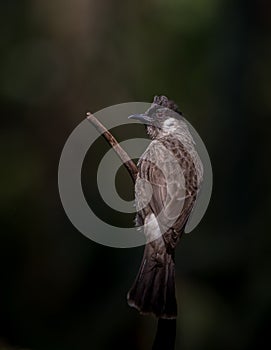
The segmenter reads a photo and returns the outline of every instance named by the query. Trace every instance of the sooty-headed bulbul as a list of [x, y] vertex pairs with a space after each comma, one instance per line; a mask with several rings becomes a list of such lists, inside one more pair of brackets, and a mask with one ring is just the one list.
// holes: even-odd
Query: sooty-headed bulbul
[[184, 118], [177, 105], [165, 96], [155, 96], [152, 105], [145, 113], [133, 115], [129, 118], [140, 120], [145, 126], [148, 135], [152, 141], [138, 161], [138, 174], [135, 184], [136, 224], [143, 229], [146, 239], [146, 244], [142, 261], [138, 274], [127, 296], [128, 304], [137, 309], [143, 314], [153, 314], [159, 318], [173, 319], [177, 317], [177, 304], [175, 294], [175, 262], [174, 255], [176, 246], [184, 230], [195, 203], [203, 177], [203, 166], [195, 147], [195, 143]]

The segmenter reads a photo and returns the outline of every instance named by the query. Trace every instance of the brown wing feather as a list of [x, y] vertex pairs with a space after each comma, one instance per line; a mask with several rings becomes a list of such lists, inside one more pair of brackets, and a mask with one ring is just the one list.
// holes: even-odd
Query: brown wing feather
[[[172, 222], [172, 226], [165, 232], [163, 236], [166, 246], [172, 249], [175, 247], [183, 231], [195, 202], [197, 191], [197, 180], [195, 167], [189, 154], [184, 148], [180, 141], [168, 137], [162, 139], [153, 141], [143, 155], [138, 164], [139, 171], [138, 176], [139, 180], [144, 180], [150, 184], [152, 189], [152, 195], [145, 211], [139, 211], [138, 216], [138, 221], [143, 224], [145, 219], [146, 213], [152, 212], [157, 217], [162, 210], [166, 207], [167, 209], [161, 220], [165, 222], [169, 220], [170, 215], [180, 207], [180, 211], [175, 215], [176, 219]], [[145, 192], [138, 180], [136, 183], [136, 204], [142, 207], [142, 200], [146, 203]], [[171, 160], [169, 152], [174, 156], [175, 162]]]

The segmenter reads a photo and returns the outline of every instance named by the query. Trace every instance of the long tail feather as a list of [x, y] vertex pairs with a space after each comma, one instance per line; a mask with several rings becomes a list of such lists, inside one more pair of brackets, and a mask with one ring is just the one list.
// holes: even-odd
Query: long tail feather
[[165, 318], [169, 319], [176, 318], [177, 314], [177, 306], [175, 294], [175, 265], [173, 256], [167, 252], [164, 248], [161, 254], [157, 252], [157, 246], [154, 241], [146, 245], [142, 262], [140, 267], [139, 272], [133, 285], [129, 292], [127, 297], [129, 305], [139, 310], [143, 314], [147, 314], [151, 313], [160, 318]]

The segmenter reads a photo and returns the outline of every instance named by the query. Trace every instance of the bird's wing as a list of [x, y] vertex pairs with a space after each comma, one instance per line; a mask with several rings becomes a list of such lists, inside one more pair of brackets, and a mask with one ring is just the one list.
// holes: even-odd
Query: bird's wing
[[[177, 153], [165, 146], [158, 140], [153, 140], [141, 158], [138, 164], [139, 172], [135, 187], [136, 203], [137, 210], [148, 207], [158, 220], [162, 233], [166, 233], [172, 226], [177, 233], [181, 231], [188, 218], [188, 206], [190, 209], [189, 214], [193, 206], [190, 196], [186, 189], [186, 182], [181, 160], [182, 156], [180, 148]], [[143, 219], [144, 222], [144, 214]]]

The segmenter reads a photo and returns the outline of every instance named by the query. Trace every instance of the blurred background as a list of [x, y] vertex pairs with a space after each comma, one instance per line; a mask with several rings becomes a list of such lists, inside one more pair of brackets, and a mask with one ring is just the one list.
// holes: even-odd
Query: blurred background
[[[1, 199], [0, 268], [0, 350], [15, 349], [74, 350], [120, 348], [135, 350], [151, 348], [156, 326], [155, 318], [141, 316], [126, 305], [126, 294], [136, 274], [144, 248], [116, 249], [96, 244], [79, 233], [68, 220], [60, 202], [57, 183], [58, 162], [65, 142], [71, 132], [83, 119], [87, 110], [94, 112], [113, 104], [135, 101], [151, 102], [155, 94], [164, 94], [176, 101], [205, 143], [212, 162], [214, 177], [213, 195], [206, 216], [192, 234], [183, 237], [177, 250], [177, 293], [179, 306], [176, 349], [201, 350], [230, 349], [247, 350], [270, 346], [271, 303], [270, 262], [270, 226], [266, 219], [270, 213], [270, 169], [271, 85], [271, 37], [270, 2], [266, 0], [140, 0], [136, 1], [86, 0], [12, 0], [0, 2], [1, 33], [0, 38], [1, 161], [0, 186]], [[106, 220], [120, 226], [132, 224], [133, 217], [104, 210], [94, 187], [96, 181], [92, 156], [87, 154], [82, 175], [87, 200]], [[133, 191], [131, 180], [122, 168], [118, 176], [120, 195], [131, 198]], [[127, 135], [125, 128], [114, 132], [121, 141], [134, 134], [132, 128]], [[103, 155], [109, 148], [101, 138], [98, 143], [97, 154]], [[135, 136], [144, 135], [143, 126], [134, 128]]]

